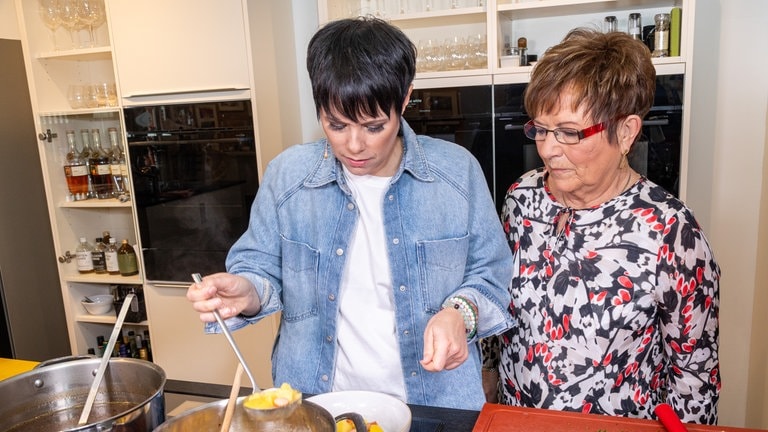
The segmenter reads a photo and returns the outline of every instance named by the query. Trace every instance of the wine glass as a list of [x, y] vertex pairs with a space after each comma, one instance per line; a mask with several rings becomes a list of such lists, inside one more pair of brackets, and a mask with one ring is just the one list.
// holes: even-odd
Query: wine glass
[[73, 49], [79, 45], [75, 43], [74, 33], [82, 28], [83, 23], [82, 22], [78, 11], [79, 7], [79, 0], [60, 0], [59, 14], [62, 27], [64, 27], [69, 33]]
[[50, 31], [52, 41], [54, 50], [58, 50], [55, 32], [61, 24], [58, 0], [38, 0], [38, 10], [42, 21]]
[[93, 29], [97, 28], [104, 23], [106, 19], [103, 0], [81, 0], [78, 9], [78, 15], [81, 21], [88, 29], [90, 40], [90, 44], [92, 47], [97, 45], [96, 35]]

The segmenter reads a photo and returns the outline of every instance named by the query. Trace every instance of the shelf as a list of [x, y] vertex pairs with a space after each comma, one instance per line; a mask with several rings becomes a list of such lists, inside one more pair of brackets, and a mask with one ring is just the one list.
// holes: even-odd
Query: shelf
[[484, 15], [486, 11], [485, 7], [469, 7], [465, 8], [448, 9], [432, 11], [397, 14], [388, 16], [390, 20], [393, 24], [400, 25], [406, 21], [421, 20], [443, 19], [447, 17], [453, 17], [475, 15]]
[[120, 108], [116, 107], [108, 107], [104, 108], [96, 108], [74, 109], [69, 109], [53, 111], [44, 111], [39, 113], [40, 118], [57, 117], [67, 116], [88, 115], [93, 115], [95, 119], [101, 114], [105, 114], [105, 117], [109, 117], [120, 112]]
[[[79, 314], [74, 317], [77, 322], [91, 323], [102, 324], [115, 324], [116, 318], [113, 310], [110, 314], [99, 315]], [[137, 323], [125, 322], [126, 325], [131, 325], [148, 326], [148, 322], [147, 320]]]
[[98, 284], [111, 284], [134, 285], [138, 285], [143, 284], [140, 275], [126, 276], [90, 273], [90, 274], [62, 275], [62, 279], [68, 282], [76, 282]]
[[62, 208], [80, 208], [87, 209], [110, 208], [124, 208], [129, 209], [132, 207], [130, 201], [122, 202], [115, 198], [107, 199], [96, 199], [92, 199], [77, 201], [62, 201], [58, 206]]
[[83, 48], [40, 53], [35, 57], [40, 60], [53, 59], [57, 59], [75, 61], [110, 60], [112, 56], [111, 47], [107, 46], [101, 46], [103, 47]]

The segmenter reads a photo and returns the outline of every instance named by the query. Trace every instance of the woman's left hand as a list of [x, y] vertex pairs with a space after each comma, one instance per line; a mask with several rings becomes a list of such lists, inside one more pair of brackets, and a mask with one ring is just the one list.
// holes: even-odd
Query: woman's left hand
[[425, 370], [435, 372], [453, 369], [461, 365], [468, 357], [468, 351], [467, 336], [463, 317], [457, 309], [451, 308], [445, 308], [433, 316], [428, 323], [424, 335], [424, 353], [421, 363]]

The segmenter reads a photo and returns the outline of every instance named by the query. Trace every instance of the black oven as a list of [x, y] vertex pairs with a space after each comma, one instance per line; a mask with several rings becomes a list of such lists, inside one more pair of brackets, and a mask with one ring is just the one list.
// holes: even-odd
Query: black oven
[[135, 196], [141, 251], [147, 280], [155, 282], [189, 282], [191, 273], [208, 274], [225, 270], [226, 254], [233, 243], [247, 229], [250, 208], [258, 187], [252, 111], [249, 100], [221, 102], [160, 105], [126, 108], [124, 112], [132, 179], [132, 192]]
[[[481, 164], [498, 210], [500, 211], [507, 189], [521, 174], [544, 165], [538, 155], [535, 142], [525, 137], [522, 127], [530, 118], [524, 108], [523, 99], [526, 83], [414, 90], [404, 116], [417, 133], [445, 139], [464, 146], [472, 152]], [[642, 133], [629, 156], [630, 164], [638, 171], [676, 196], [679, 192], [680, 153], [683, 108], [682, 103], [683, 75], [657, 75], [656, 93], [653, 107], [644, 120]]]

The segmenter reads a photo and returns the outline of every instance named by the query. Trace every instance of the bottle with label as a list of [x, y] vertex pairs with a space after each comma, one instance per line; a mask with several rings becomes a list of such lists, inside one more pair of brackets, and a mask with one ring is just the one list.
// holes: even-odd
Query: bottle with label
[[125, 166], [125, 159], [118, 141], [117, 129], [111, 126], [108, 130], [110, 145], [110, 169], [113, 182], [113, 196], [118, 197], [125, 192], [124, 187], [124, 181], [123, 172], [127, 171], [127, 167], [125, 170], [121, 169], [121, 164]]
[[670, 14], [665, 13], [655, 14], [654, 21], [655, 19], [654, 40], [654, 49], [651, 56], [656, 58], [661, 57], [669, 57], [669, 41], [670, 19]]
[[91, 175], [90, 156], [92, 151], [90, 143], [90, 129], [81, 129], [80, 131], [82, 146], [80, 150], [80, 156], [86, 164], [88, 171], [88, 189], [87, 198], [95, 198], [96, 194], [93, 187], [93, 181]]
[[118, 251], [118, 259], [119, 273], [123, 276], [130, 276], [138, 274], [138, 267], [136, 254], [134, 248], [129, 244], [127, 239], [124, 239]]
[[97, 197], [100, 199], [112, 198], [113, 185], [111, 171], [110, 158], [106, 151], [102, 148], [99, 129], [92, 129], [91, 134], [93, 147], [89, 159], [90, 170], [93, 187]]
[[93, 252], [93, 246], [88, 243], [85, 237], [81, 237], [79, 240], [80, 242], [76, 249], [76, 256], [77, 268], [80, 273], [92, 273], [94, 270], [92, 254]]
[[105, 256], [106, 246], [103, 242], [101, 237], [97, 237], [94, 245], [94, 249], [92, 253], [93, 268], [94, 272], [98, 274], [102, 274], [107, 273], [106, 264], [106, 260]]
[[115, 275], [120, 274], [118, 259], [118, 248], [116, 242], [114, 238], [110, 237], [104, 253], [105, 253], [105, 261], [106, 269], [109, 274]]
[[66, 133], [68, 148], [64, 164], [64, 171], [68, 187], [72, 200], [81, 200], [87, 198], [88, 188], [88, 169], [85, 161], [81, 158], [76, 146], [76, 136], [74, 130], [67, 130]]

